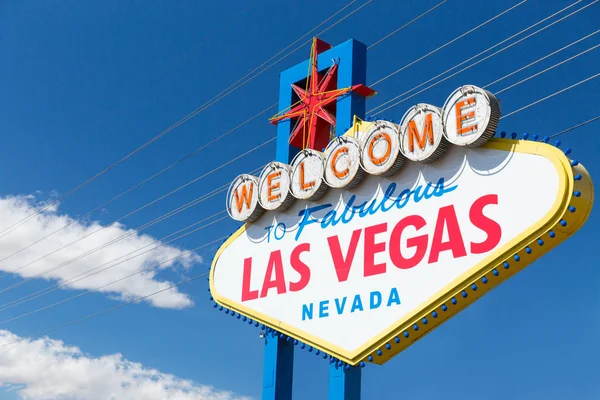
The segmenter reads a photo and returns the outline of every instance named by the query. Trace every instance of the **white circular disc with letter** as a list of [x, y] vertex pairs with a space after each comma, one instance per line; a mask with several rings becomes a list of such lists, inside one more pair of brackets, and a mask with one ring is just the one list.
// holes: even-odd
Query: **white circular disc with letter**
[[417, 104], [409, 109], [402, 118], [400, 132], [401, 153], [410, 160], [428, 163], [436, 160], [444, 154], [448, 147], [448, 143], [443, 134], [442, 113], [441, 109], [432, 105], [426, 104]]
[[253, 222], [261, 215], [264, 210], [258, 202], [259, 193], [258, 186], [258, 179], [254, 176], [246, 174], [241, 174], [230, 185], [227, 195], [227, 211], [231, 218], [238, 221], [247, 222]]
[[349, 136], [340, 136], [331, 141], [325, 150], [324, 154], [325, 164], [325, 172], [324, 177], [326, 182], [330, 187], [350, 189], [356, 186], [364, 176], [364, 172], [360, 166], [360, 147], [357, 140]]
[[471, 147], [478, 147], [484, 144], [492, 138], [496, 130], [500, 116], [500, 104], [494, 95], [487, 91], [478, 87], [470, 85], [466, 85], [457, 89], [449, 96], [444, 105], [443, 112], [444, 134], [448, 141], [456, 145]]
[[373, 175], [390, 176], [397, 172], [403, 164], [405, 158], [400, 152], [400, 145], [399, 126], [390, 122], [382, 120], [378, 120], [373, 123], [368, 131], [363, 134], [360, 141], [361, 151], [361, 164], [363, 169], [368, 173]]
[[258, 182], [259, 196], [258, 200], [260, 205], [266, 210], [272, 211], [274, 210], [283, 211], [289, 207], [293, 202], [294, 198], [290, 194], [290, 180], [289, 171], [290, 169], [288, 165], [280, 162], [270, 162], [261, 172]]
[[323, 163], [322, 153], [311, 149], [306, 149], [300, 151], [293, 159], [290, 167], [291, 193], [295, 198], [303, 200], [316, 200], [322, 196], [327, 190], [327, 185], [324, 184], [323, 179], [324, 168]]

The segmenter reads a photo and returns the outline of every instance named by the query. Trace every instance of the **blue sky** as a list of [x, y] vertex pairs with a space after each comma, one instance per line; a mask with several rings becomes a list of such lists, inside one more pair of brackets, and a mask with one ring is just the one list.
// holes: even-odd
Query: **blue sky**
[[[57, 2], [3, 2], [0, 6], [0, 133], [0, 195], [4, 201], [4, 216], [59, 196], [133, 150], [199, 106], [348, 3], [344, 0], [291, 2], [222, 0], [217, 2], [67, 1]], [[598, 286], [600, 274], [595, 266], [595, 238], [600, 232], [597, 211], [575, 236], [387, 364], [363, 370], [363, 398], [369, 398], [590, 399], [600, 396], [596, 382], [600, 327]], [[128, 360], [176, 377], [237, 394], [260, 398], [263, 348], [257, 330], [215, 311], [208, 300], [207, 282], [203, 278], [180, 288], [181, 296], [160, 304], [140, 303], [49, 334], [50, 338], [78, 348], [90, 359], [119, 353]], [[310, 49], [306, 46], [67, 199], [44, 220], [33, 220], [0, 240], [0, 256], [5, 256], [32, 242], [61, 214], [75, 219], [273, 104], [278, 99], [278, 72], [307, 58]], [[450, 0], [429, 15], [374, 47], [368, 54], [367, 84], [374, 82], [508, 8], [519, 1]], [[382, 114], [385, 118], [400, 119], [408, 107], [419, 102], [441, 105], [451, 91], [462, 84], [485, 85], [600, 28], [599, 3]], [[367, 102], [369, 110], [574, 2], [570, 0], [530, 0], [499, 19], [376, 86], [379, 94]], [[107, 224], [272, 137], [276, 131], [264, 115], [88, 219]], [[499, 130], [549, 135], [599, 115], [600, 82], [598, 78], [501, 121]], [[435, 0], [407, 1], [375, 0], [320, 37], [334, 45], [351, 37], [370, 45], [439, 2]], [[122, 229], [135, 228], [275, 158], [274, 142], [122, 221]], [[600, 50], [595, 50], [499, 95], [505, 114], [599, 72]], [[1, 325], [2, 329], [23, 337], [122, 302], [115, 293], [98, 293]], [[326, 397], [328, 363], [308, 352], [296, 353], [294, 391], [297, 399]], [[581, 161], [594, 177], [599, 175], [600, 121], [561, 136], [563, 147], [573, 148], [572, 157]], [[162, 237], [224, 209], [224, 193], [143, 231], [150, 237], [135, 237], [140, 243]], [[158, 280], [174, 282], [207, 271], [216, 244], [197, 252], [205, 260], [189, 259], [189, 266], [175, 265], [138, 284], [150, 286]], [[175, 243], [157, 257], [196, 247], [232, 232], [237, 225], [228, 218]], [[492, 93], [599, 43], [600, 33], [490, 88]], [[49, 281], [38, 278], [12, 290], [1, 292], [21, 279], [15, 274], [0, 280], [0, 305], [46, 287]], [[0, 321], [80, 293], [66, 288], [0, 313]], [[37, 376], [17, 379], [1, 372], [11, 366], [7, 348], [0, 348], [0, 381], [39, 387]], [[20, 266], [14, 258], [2, 263], [1, 270], [12, 270]], [[34, 196], [16, 205], [6, 200], [16, 196]], [[2, 398], [25, 396], [14, 390]], [[136, 288], [123, 286], [120, 296]], [[21, 349], [36, 354], [33, 345]], [[51, 265], [63, 260], [59, 252]], [[591, 2], [583, 0], [570, 11]], [[358, 0], [348, 11], [365, 2]]]

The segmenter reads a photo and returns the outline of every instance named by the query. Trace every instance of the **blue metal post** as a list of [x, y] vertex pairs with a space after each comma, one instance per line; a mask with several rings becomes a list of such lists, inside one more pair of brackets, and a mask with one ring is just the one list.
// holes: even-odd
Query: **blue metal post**
[[[292, 383], [294, 346], [292, 342], [267, 334], [265, 346], [263, 385], [262, 400], [290, 400], [292, 395]], [[349, 87], [353, 85], [366, 83], [366, 47], [363, 43], [351, 39], [320, 54], [318, 61], [320, 67], [325, 68], [331, 65], [331, 59], [339, 59], [337, 88]], [[360, 400], [361, 378], [361, 369], [357, 367], [348, 368], [338, 367], [333, 363], [330, 369], [329, 392], [329, 400]], [[352, 93], [337, 100], [336, 107], [336, 132], [338, 136], [343, 135], [352, 125], [354, 115], [364, 119], [365, 109], [365, 100], [362, 96]], [[293, 98], [291, 84], [305, 79], [309, 61], [308, 60], [280, 73], [279, 111], [286, 110], [290, 105]], [[280, 121], [277, 127], [276, 159], [281, 162], [290, 163], [298, 150], [289, 146], [289, 138], [291, 125], [290, 121]]]
[[292, 400], [292, 394], [294, 347], [293, 342], [282, 339], [277, 334], [267, 333], [264, 339], [265, 343], [263, 374], [263, 379], [262, 400]]
[[337, 363], [330, 364], [329, 391], [328, 400], [360, 400], [361, 396], [361, 367], [351, 367], [347, 369], [343, 366], [338, 366]]

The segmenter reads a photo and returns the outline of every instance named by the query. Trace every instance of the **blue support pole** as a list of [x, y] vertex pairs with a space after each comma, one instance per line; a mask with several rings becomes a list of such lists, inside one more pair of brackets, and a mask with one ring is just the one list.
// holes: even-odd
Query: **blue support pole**
[[[263, 386], [262, 400], [289, 400], [292, 396], [293, 354], [294, 348], [293, 343], [267, 333], [265, 348]], [[320, 54], [318, 61], [320, 67], [327, 68], [333, 59], [339, 60], [337, 83], [338, 88], [348, 87], [353, 85], [366, 83], [366, 61], [367, 47], [362, 43], [351, 39]], [[361, 367], [353, 367], [346, 369], [333, 363], [330, 368], [329, 389], [329, 400], [360, 400], [361, 384]], [[336, 107], [336, 135], [341, 136], [353, 125], [353, 115], [365, 119], [365, 99], [359, 95], [352, 93], [337, 100]], [[280, 73], [279, 112], [285, 110], [292, 105], [292, 84], [305, 79], [309, 61], [306, 61]], [[281, 162], [290, 163], [298, 150], [289, 145], [289, 138], [291, 126], [290, 121], [280, 121], [277, 126], [276, 160]]]
[[264, 339], [265, 343], [263, 374], [263, 379], [262, 400], [292, 400], [292, 394], [294, 347], [293, 342], [282, 339], [276, 334], [267, 333]]
[[328, 400], [360, 400], [361, 396], [361, 367], [351, 367], [347, 369], [343, 366], [338, 366], [337, 363], [330, 364], [329, 391]]

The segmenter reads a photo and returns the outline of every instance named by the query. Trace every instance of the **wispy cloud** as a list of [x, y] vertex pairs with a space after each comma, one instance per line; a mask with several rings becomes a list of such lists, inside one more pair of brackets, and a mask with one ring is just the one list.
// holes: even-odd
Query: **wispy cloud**
[[[171, 286], [172, 282], [161, 281], [156, 276], [160, 269], [171, 268], [186, 270], [193, 264], [202, 261], [199, 256], [176, 247], [167, 245], [148, 251], [162, 243], [151, 236], [139, 233], [120, 224], [114, 224], [101, 230], [101, 225], [96, 221], [75, 221], [72, 217], [59, 213], [58, 208], [54, 207], [43, 212], [22, 226], [0, 239], [0, 261], [0, 270], [17, 274], [24, 278], [33, 277], [57, 266], [62, 266], [40, 278], [62, 282], [107, 262], [105, 267], [115, 265], [109, 269], [77, 282], [68, 287], [79, 289], [93, 289], [151, 266], [158, 266], [101, 289], [112, 297], [116, 296], [123, 299], [129, 299], [146, 295]], [[39, 205], [33, 196], [0, 197], [0, 230], [11, 226], [34, 212]], [[155, 296], [149, 297], [147, 301], [158, 307], [179, 309], [193, 305], [190, 298], [175, 287]], [[124, 235], [128, 237], [73, 262], [70, 260]], [[40, 260], [34, 261], [49, 253], [87, 235], [89, 236], [66, 248]], [[26, 246], [56, 231], [56, 233], [26, 250], [11, 256]], [[122, 257], [134, 251], [139, 256], [118, 264], [112, 261], [122, 256], [119, 262], [132, 256]], [[69, 223], [66, 229], [58, 230]]]
[[[0, 385], [8, 390], [15, 391], [22, 399], [31, 400], [70, 399], [75, 400], [136, 400], [140, 399], [149, 400], [248, 400], [248, 398], [176, 377], [125, 359], [120, 353], [93, 358], [85, 354], [77, 347], [66, 345], [61, 341], [44, 338], [35, 340], [26, 340], [0, 348]], [[17, 335], [5, 330], [0, 330], [0, 345], [21, 339]]]

